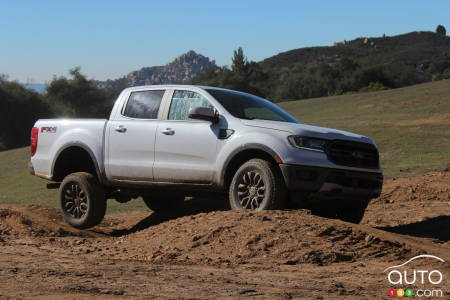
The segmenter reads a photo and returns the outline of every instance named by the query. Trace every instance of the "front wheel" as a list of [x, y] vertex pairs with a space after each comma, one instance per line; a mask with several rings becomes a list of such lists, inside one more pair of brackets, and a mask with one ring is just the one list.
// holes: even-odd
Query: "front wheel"
[[59, 190], [60, 205], [64, 220], [73, 227], [80, 229], [84, 229], [92, 227], [100, 223], [105, 215], [106, 209], [106, 200], [104, 191], [97, 179], [94, 175], [84, 172], [78, 172], [67, 175], [61, 184]]
[[277, 166], [265, 160], [259, 159], [251, 159], [242, 165], [235, 174], [230, 185], [229, 192], [229, 197], [231, 208], [235, 210], [258, 210], [280, 209], [284, 208], [287, 194], [286, 189], [282, 175]]

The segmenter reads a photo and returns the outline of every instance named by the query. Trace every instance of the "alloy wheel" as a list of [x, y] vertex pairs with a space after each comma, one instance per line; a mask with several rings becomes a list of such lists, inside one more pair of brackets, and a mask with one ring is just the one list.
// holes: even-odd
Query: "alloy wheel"
[[76, 219], [81, 219], [87, 213], [88, 205], [87, 200], [87, 196], [84, 190], [76, 183], [68, 183], [65, 187], [63, 208], [65, 212], [71, 216]]
[[241, 206], [245, 209], [251, 210], [255, 210], [259, 208], [265, 196], [265, 186], [264, 181], [262, 177], [258, 172], [254, 171], [248, 171], [242, 175], [239, 181], [237, 191], [238, 199]]

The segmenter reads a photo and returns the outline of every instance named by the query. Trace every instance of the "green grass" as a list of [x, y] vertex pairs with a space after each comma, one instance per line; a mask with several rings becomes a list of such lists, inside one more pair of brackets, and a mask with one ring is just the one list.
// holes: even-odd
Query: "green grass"
[[[417, 175], [433, 170], [440, 170], [450, 165], [450, 80], [446, 80], [398, 89], [378, 92], [287, 102], [279, 104], [305, 123], [351, 131], [372, 137], [379, 145], [383, 167], [387, 177]], [[35, 204], [57, 207], [57, 190], [46, 190], [46, 181], [28, 174], [27, 165], [29, 158], [29, 148], [21, 148], [12, 150], [0, 152], [0, 203], [25, 204]], [[146, 209], [141, 200], [134, 200], [126, 204], [119, 204], [112, 200], [108, 204], [108, 212], [126, 211], [140, 209]]]
[[304, 123], [350, 131], [368, 136], [374, 139], [379, 147], [382, 164], [386, 177], [419, 175], [432, 170], [441, 170], [450, 165], [450, 79], [402, 88], [377, 92], [338, 96], [280, 103], [280, 105]]

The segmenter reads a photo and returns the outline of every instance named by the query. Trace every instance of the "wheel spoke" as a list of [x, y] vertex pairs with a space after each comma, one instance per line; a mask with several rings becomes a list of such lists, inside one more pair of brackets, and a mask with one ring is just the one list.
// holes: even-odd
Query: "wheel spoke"
[[87, 204], [83, 203], [81, 204], [80, 205], [80, 210], [82, 214], [82, 216], [86, 214], [88, 208]]
[[75, 208], [74, 203], [68, 202], [70, 203], [66, 203], [65, 208], [65, 209], [69, 214], [73, 216], [73, 212]]
[[72, 195], [66, 195], [68, 194], [64, 195], [64, 200], [65, 198], [66, 202], [73, 202], [74, 198]]
[[257, 195], [260, 196], [264, 196], [265, 192], [265, 187], [261, 187], [257, 189]]
[[248, 186], [244, 184], [242, 184], [242, 183], [238, 185], [238, 190], [239, 190], [243, 191], [248, 190]]
[[81, 190], [78, 196], [80, 196], [78, 197], [82, 200], [86, 199], [87, 196], [86, 195], [84, 191], [82, 190]]
[[262, 184], [263, 184], [262, 178], [258, 173], [255, 177], [255, 186], [257, 186], [257, 187], [261, 185]]
[[238, 192], [238, 196], [241, 197], [243, 197], [249, 195], [249, 191], [248, 190], [243, 192]]
[[248, 185], [248, 181], [249, 181], [246, 174], [245, 173], [242, 177], [242, 183], [246, 185]]
[[250, 185], [253, 185], [253, 172], [247, 172], [248, 182]]
[[248, 205], [250, 200], [250, 196], [247, 196], [243, 198], [240, 201], [240, 203], [243, 208], [247, 208]]
[[260, 203], [258, 201], [257, 197], [254, 197], [252, 200], [251, 205], [252, 203], [252, 209], [256, 209], [259, 208]]

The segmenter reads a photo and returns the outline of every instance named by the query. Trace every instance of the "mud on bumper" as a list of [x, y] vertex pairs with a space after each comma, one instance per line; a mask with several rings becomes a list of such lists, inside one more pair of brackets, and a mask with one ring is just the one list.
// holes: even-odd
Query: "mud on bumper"
[[306, 192], [314, 194], [321, 197], [332, 198], [348, 197], [353, 198], [364, 198], [368, 199], [378, 197], [381, 192], [383, 181], [383, 177], [381, 173], [349, 171], [337, 169], [305, 166], [281, 164], [279, 164], [288, 190], [292, 192]]

